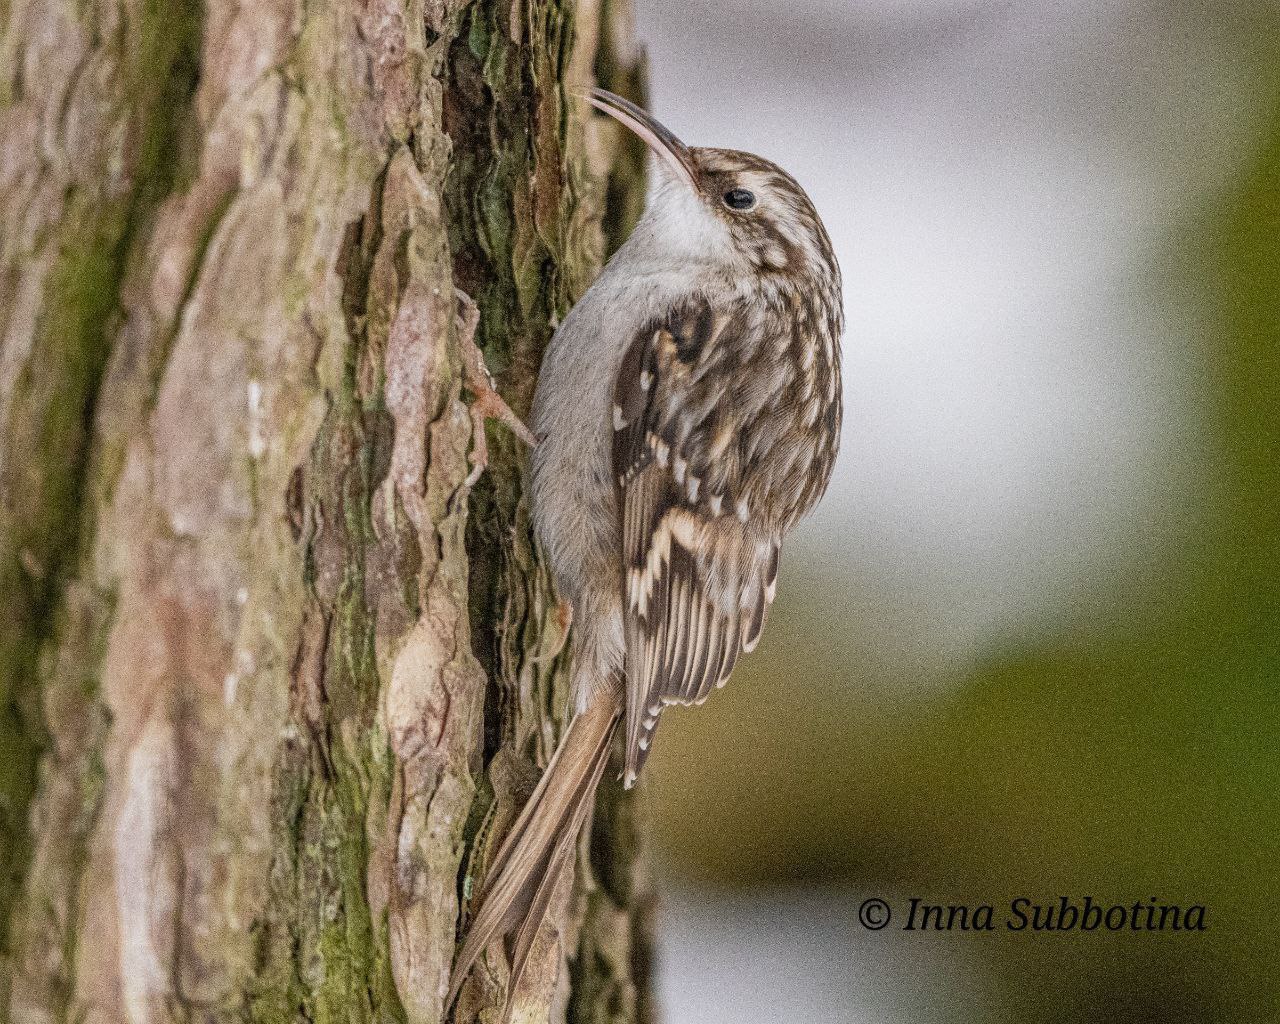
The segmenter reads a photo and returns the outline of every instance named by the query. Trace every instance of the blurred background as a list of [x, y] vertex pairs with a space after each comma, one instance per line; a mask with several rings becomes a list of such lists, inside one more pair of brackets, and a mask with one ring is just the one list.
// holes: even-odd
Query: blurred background
[[[809, 189], [834, 238], [846, 279], [845, 432], [831, 492], [784, 552], [782, 589], [762, 646], [702, 710], [666, 715], [647, 787], [664, 877], [658, 990], [670, 1022], [1129, 1021], [1280, 1021], [1280, 743], [1280, 4], [1027, 0], [735, 0], [730, 4], [635, 0], [640, 34], [648, 50], [654, 111], [689, 142], [750, 149], [784, 164]], [[1145, 900], [1206, 906], [1206, 933], [938, 934], [864, 930], [856, 916], [861, 900], [993, 903], [1061, 895], [1127, 904]]]

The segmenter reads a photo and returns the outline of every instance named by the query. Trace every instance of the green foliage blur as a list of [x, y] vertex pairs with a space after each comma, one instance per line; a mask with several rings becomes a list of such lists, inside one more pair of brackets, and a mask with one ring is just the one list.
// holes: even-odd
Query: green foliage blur
[[[985, 1019], [1059, 1021], [1259, 1021], [1280, 1019], [1280, 358], [1280, 101], [1252, 167], [1167, 236], [1162, 265], [1149, 268], [1157, 289], [1201, 310], [1197, 377], [1186, 384], [1204, 415], [1197, 457], [1207, 470], [1188, 515], [1198, 525], [1153, 571], [1134, 575], [1119, 551], [1105, 609], [1064, 615], [1039, 633], [992, 654], [942, 694], [886, 694], [852, 645], [838, 642], [851, 628], [824, 611], [820, 596], [849, 582], [823, 578], [818, 558], [788, 565], [793, 591], [783, 593], [760, 653], [741, 668], [728, 689], [696, 714], [667, 715], [655, 763], [654, 795], [662, 855], [675, 871], [713, 884], [834, 883], [852, 892], [913, 894], [944, 903], [1066, 894], [1129, 904], [1138, 898], [1207, 906], [1208, 931], [1202, 934], [988, 936], [966, 939], [997, 980], [998, 997]], [[1280, 70], [1270, 92], [1280, 98]]]

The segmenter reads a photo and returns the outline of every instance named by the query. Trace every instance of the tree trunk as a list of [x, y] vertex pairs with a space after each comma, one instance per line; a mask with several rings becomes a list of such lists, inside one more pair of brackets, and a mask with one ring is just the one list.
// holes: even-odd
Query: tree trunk
[[[474, 340], [517, 414], [527, 413], [543, 344], [637, 210], [642, 156], [609, 125], [584, 123], [570, 91], [595, 81], [634, 95], [641, 75], [625, 0], [448, 0], [238, 4], [220, 0], [0, 0], [0, 927], [0, 1005], [12, 1021], [440, 1021], [454, 946], [491, 854], [549, 756], [563, 723], [567, 679], [563, 621], [528, 523], [524, 448], [503, 425], [475, 432], [465, 369]], [[630, 803], [608, 785], [572, 891], [563, 893], [519, 995], [518, 1020], [631, 1021], [648, 1017], [644, 882]], [[506, 967], [493, 956], [463, 991], [456, 1020], [493, 1019]]]

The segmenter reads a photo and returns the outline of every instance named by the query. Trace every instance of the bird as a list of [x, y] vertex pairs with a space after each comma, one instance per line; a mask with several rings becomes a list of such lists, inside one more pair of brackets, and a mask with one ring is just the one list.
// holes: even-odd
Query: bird
[[637, 104], [604, 89], [592, 89], [587, 101], [640, 137], [652, 153], [645, 209], [631, 233], [557, 328], [544, 354], [532, 408], [531, 517], [558, 591], [571, 612], [572, 718], [545, 772], [489, 867], [473, 919], [455, 958], [447, 1006], [452, 1005], [475, 962], [498, 938], [505, 940], [510, 963], [503, 1020], [509, 1020], [517, 987], [555, 890], [572, 865], [618, 730], [622, 733], [621, 784], [633, 787], [649, 756], [661, 717], [670, 705], [698, 705], [727, 681], [739, 656], [757, 647], [775, 593], [784, 538], [825, 492], [838, 452], [841, 423], [842, 281], [830, 238], [809, 196], [790, 174], [768, 159], [738, 150], [689, 146]]

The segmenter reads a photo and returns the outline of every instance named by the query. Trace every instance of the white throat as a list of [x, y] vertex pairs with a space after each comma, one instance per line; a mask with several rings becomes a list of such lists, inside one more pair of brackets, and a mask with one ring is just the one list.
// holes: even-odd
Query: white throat
[[708, 209], [702, 198], [670, 173], [659, 160], [651, 161], [651, 184], [648, 192], [645, 211], [628, 241], [629, 258], [644, 262], [661, 262], [668, 266], [686, 263], [733, 270], [738, 260], [727, 224]]

